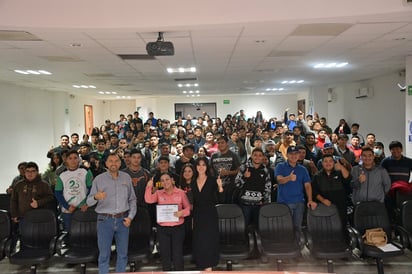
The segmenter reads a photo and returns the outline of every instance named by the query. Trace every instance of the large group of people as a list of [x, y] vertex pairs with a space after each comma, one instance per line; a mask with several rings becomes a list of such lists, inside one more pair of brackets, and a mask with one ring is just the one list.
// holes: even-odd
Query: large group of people
[[283, 119], [265, 119], [259, 110], [254, 117], [248, 118], [242, 110], [226, 117], [211, 119], [207, 113], [195, 119], [188, 115], [184, 120], [181, 116], [174, 122], [164, 119], [156, 119], [153, 113], [149, 113], [149, 117], [144, 123], [137, 111], [126, 116], [121, 114], [118, 122], [107, 121], [99, 128], [94, 128], [90, 135], [84, 134], [81, 142], [78, 133], [60, 136], [60, 146], [49, 149], [46, 156], [51, 159], [48, 169], [41, 175], [35, 162], [23, 162], [18, 165], [19, 173], [7, 190], [11, 197], [11, 216], [15, 223], [24, 223], [24, 213], [35, 208], [48, 206], [57, 200], [65, 231], [70, 231], [70, 216], [75, 211], [94, 206], [98, 216], [99, 272], [108, 273], [112, 238], [116, 240], [117, 259], [116, 272], [124, 272], [127, 262], [128, 235], [128, 228], [136, 213], [137, 207], [144, 207], [149, 211], [157, 233], [163, 270], [183, 271], [183, 256], [185, 245], [189, 245], [195, 262], [199, 269], [210, 270], [218, 264], [219, 256], [218, 217], [215, 205], [219, 203], [237, 203], [242, 209], [248, 229], [257, 228], [259, 209], [262, 205], [273, 202], [284, 203], [290, 208], [296, 233], [301, 232], [305, 211], [316, 209], [318, 202], [328, 206], [336, 204], [343, 226], [350, 222], [349, 207], [363, 201], [378, 201], [386, 204], [389, 214], [393, 219], [395, 206], [394, 195], [396, 191], [411, 192], [412, 159], [405, 157], [402, 153], [402, 143], [394, 141], [389, 144], [390, 156], [386, 157], [383, 150], [384, 144], [377, 141], [375, 133], [368, 133], [365, 138], [359, 132], [360, 125], [356, 123], [349, 125], [343, 118], [333, 131], [325, 119], [317, 114], [304, 116], [304, 112], [290, 113], [286, 108]]

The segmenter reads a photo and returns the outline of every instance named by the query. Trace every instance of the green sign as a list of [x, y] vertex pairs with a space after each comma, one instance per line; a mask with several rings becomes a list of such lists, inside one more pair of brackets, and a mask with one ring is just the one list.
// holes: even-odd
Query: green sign
[[230, 100], [226, 99], [227, 100], [223, 100], [223, 104], [230, 104]]
[[412, 85], [409, 85], [408, 88], [408, 95], [412, 95]]

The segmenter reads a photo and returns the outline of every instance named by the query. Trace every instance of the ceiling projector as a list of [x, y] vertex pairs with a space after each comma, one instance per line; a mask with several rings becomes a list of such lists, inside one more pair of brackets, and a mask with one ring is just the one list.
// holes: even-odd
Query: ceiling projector
[[164, 41], [163, 34], [163, 32], [159, 32], [159, 34], [158, 38], [156, 42], [151, 42], [147, 43], [146, 48], [147, 52], [149, 56], [170, 56], [174, 55], [174, 48], [173, 43], [168, 41]]

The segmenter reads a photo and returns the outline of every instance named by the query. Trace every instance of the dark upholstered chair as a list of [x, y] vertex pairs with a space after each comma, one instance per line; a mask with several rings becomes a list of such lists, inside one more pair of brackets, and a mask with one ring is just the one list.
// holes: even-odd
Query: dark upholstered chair
[[299, 241], [295, 230], [294, 230], [292, 218], [290, 210], [287, 205], [274, 203], [264, 205], [260, 208], [258, 222], [258, 228], [256, 231], [257, 244], [259, 251], [262, 255], [264, 260], [268, 257], [275, 258], [277, 262], [277, 267], [280, 272], [282, 269], [282, 260], [294, 258], [301, 256]]
[[128, 257], [130, 268], [130, 272], [136, 272], [136, 262], [139, 261], [143, 262], [147, 262], [150, 255], [153, 249], [154, 245], [151, 222], [151, 218], [149, 212], [146, 208], [142, 207], [138, 207], [137, 212], [135, 217], [132, 221], [129, 232]]
[[63, 262], [71, 264], [80, 264], [81, 268], [80, 273], [84, 274], [86, 271], [86, 263], [91, 262], [97, 262], [99, 252], [97, 242], [97, 215], [93, 208], [88, 208], [88, 210], [84, 212], [78, 210], [73, 213], [70, 230], [68, 234], [64, 234], [57, 240], [57, 252]]
[[[388, 216], [387, 211], [384, 204], [376, 201], [370, 201], [368, 202], [362, 202], [356, 205], [355, 204], [354, 221], [354, 227], [350, 229], [357, 238], [357, 245], [363, 256], [375, 258], [377, 265], [378, 274], [384, 274], [383, 259], [398, 256], [404, 253], [401, 247], [392, 242], [392, 228]], [[362, 238], [366, 230], [373, 228], [382, 228], [386, 232], [388, 243], [393, 243], [399, 250], [393, 251], [385, 252], [378, 248], [379, 247], [364, 244]]]
[[350, 257], [352, 253], [348, 232], [346, 228], [343, 228], [338, 211], [335, 205], [327, 206], [319, 203], [315, 210], [308, 210], [307, 215], [307, 231], [308, 247], [312, 255], [316, 258], [327, 260], [328, 268], [328, 273], [333, 273], [333, 259], [346, 258]]
[[11, 195], [3, 193], [1, 194], [0, 195], [0, 210], [5, 210], [9, 212], [10, 212], [10, 201]]
[[248, 258], [252, 252], [254, 247], [254, 238], [252, 234], [247, 232], [243, 213], [240, 207], [236, 204], [220, 204], [215, 206], [218, 214], [219, 230], [220, 257], [226, 261], [227, 266], [227, 270], [231, 270], [232, 266], [232, 260], [236, 260]]
[[4, 210], [0, 210], [0, 260], [4, 258], [5, 256], [5, 247], [7, 242], [11, 237], [11, 220], [8, 212]]
[[[36, 273], [37, 265], [47, 262], [54, 254], [57, 237], [57, 221], [55, 213], [51, 210], [47, 209], [33, 209], [35, 210], [28, 211], [20, 222], [24, 222], [24, 225], [20, 225], [20, 233], [16, 239], [12, 238], [7, 242], [6, 251], [11, 264], [24, 265], [31, 265], [31, 273]], [[15, 253], [15, 244], [20, 240], [20, 249]]]
[[412, 250], [412, 200], [410, 200], [404, 202], [401, 208], [401, 225], [397, 227], [397, 232], [400, 234], [402, 242], [404, 247], [406, 247], [411, 250]]

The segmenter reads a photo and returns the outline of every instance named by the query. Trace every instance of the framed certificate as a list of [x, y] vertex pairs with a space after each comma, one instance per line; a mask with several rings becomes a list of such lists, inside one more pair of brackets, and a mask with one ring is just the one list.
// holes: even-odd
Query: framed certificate
[[156, 205], [156, 211], [157, 221], [158, 223], [167, 222], [178, 222], [179, 220], [179, 218], [173, 215], [178, 211], [178, 205], [176, 204], [160, 204]]

